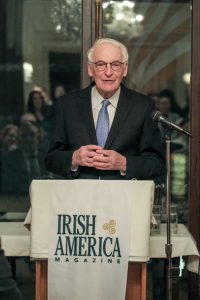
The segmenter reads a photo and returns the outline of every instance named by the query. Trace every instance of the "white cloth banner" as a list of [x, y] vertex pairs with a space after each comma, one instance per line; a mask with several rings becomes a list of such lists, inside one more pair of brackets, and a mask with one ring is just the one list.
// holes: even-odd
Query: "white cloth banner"
[[[131, 224], [131, 228], [129, 256], [129, 261], [145, 262], [149, 260], [149, 242], [150, 228], [151, 210], [154, 197], [154, 183], [151, 181], [136, 181], [138, 180], [131, 181], [123, 180], [113, 181], [109, 180], [106, 184], [107, 185], [118, 187], [117, 191], [123, 189], [126, 200], [127, 193], [132, 197]], [[30, 227], [30, 221], [31, 223], [31, 237], [30, 256], [34, 259], [48, 259], [50, 215], [49, 213], [50, 209], [49, 205], [51, 194], [51, 185], [66, 185], [67, 190], [76, 189], [80, 190], [80, 186], [84, 185], [84, 192], [91, 185], [97, 184], [95, 180], [33, 180], [30, 187], [31, 209], [25, 221], [26, 225]], [[99, 185], [105, 185], [103, 180], [97, 181]]]
[[109, 300], [113, 299], [118, 300], [124, 300], [125, 298], [130, 240], [131, 214], [132, 209], [133, 197], [121, 184], [117, 184], [117, 182], [105, 181], [103, 185], [100, 180], [86, 187], [83, 180], [78, 182], [74, 180], [74, 188], [70, 189], [59, 180], [56, 185], [51, 185], [50, 214], [50, 225], [49, 229], [50, 237], [48, 261], [48, 299], [51, 300]]

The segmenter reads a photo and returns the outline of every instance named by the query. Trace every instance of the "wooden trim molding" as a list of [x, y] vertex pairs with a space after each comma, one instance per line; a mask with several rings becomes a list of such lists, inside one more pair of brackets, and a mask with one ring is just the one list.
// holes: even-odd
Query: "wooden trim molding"
[[[190, 139], [190, 150], [189, 157], [190, 161], [189, 172], [189, 229], [196, 241], [198, 249], [200, 249], [200, 54], [199, 56], [200, 50], [200, 0], [191, 0], [192, 8], [192, 38], [191, 43], [192, 47], [191, 56], [191, 88], [190, 111], [190, 130], [192, 134], [193, 138]], [[198, 275], [190, 272], [189, 281], [189, 299], [199, 299], [199, 283]]]
[[190, 151], [189, 156], [190, 160], [189, 173], [189, 223], [189, 228], [194, 237], [197, 242], [198, 248], [199, 250], [200, 242], [200, 228], [199, 224], [200, 220], [200, 54], [199, 56], [200, 50], [200, 0], [193, 0], [192, 2], [193, 6], [192, 11], [192, 60], [191, 87], [190, 112], [190, 130], [192, 134], [193, 138], [190, 139]]
[[100, 24], [101, 20], [100, 18], [102, 5], [102, 1], [100, 0], [95, 0], [95, 39], [99, 39], [101, 37]]

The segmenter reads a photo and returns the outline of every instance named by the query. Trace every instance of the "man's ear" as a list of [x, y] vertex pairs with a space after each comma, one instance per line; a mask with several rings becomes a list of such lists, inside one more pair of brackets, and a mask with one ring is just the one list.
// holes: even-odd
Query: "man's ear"
[[93, 77], [93, 66], [92, 65], [88, 63], [88, 75], [91, 77]]
[[127, 77], [126, 76], [128, 72], [128, 65], [126, 63], [123, 75], [123, 77]]

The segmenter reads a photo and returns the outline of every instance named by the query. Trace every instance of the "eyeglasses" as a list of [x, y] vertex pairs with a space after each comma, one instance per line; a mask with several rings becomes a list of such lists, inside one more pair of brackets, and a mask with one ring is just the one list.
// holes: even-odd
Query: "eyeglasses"
[[125, 62], [113, 61], [115, 62], [107, 63], [103, 61], [99, 61], [95, 62], [88, 62], [95, 65], [98, 71], [104, 71], [108, 66], [109, 64], [110, 66], [113, 71], [117, 71], [121, 70], [123, 64], [125, 64]]

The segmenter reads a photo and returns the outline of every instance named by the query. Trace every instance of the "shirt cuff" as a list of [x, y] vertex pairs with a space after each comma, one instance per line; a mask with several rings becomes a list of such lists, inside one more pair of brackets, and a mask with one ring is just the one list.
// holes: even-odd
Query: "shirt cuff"
[[125, 176], [126, 174], [126, 172], [124, 172], [120, 171], [121, 176]]
[[71, 172], [77, 172], [78, 171], [78, 167], [75, 167], [71, 166]]

